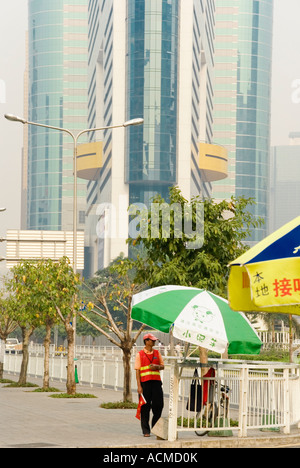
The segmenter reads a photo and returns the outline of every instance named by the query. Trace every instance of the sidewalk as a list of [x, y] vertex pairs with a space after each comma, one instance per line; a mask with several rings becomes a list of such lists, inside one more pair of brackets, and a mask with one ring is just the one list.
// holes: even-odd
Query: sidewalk
[[[126, 449], [133, 448], [224, 448], [274, 447], [279, 445], [300, 444], [300, 430], [295, 430], [289, 437], [279, 433], [267, 433], [259, 432], [242, 440], [237, 437], [198, 437], [192, 433], [180, 433], [177, 441], [171, 443], [167, 441], [159, 440], [153, 435], [146, 440], [141, 434], [140, 423], [135, 417], [136, 410], [110, 410], [99, 408], [102, 402], [121, 401], [122, 393], [110, 389], [94, 388], [77, 385], [77, 392], [94, 394], [97, 398], [79, 399], [56, 399], [50, 398], [48, 393], [33, 393], [31, 388], [5, 388], [5, 384], [0, 384], [0, 448], [122, 448]], [[53, 382], [50, 384], [65, 392], [65, 383]], [[41, 385], [41, 380], [29, 377], [27, 381]], [[168, 402], [166, 401], [163, 416], [167, 417], [168, 407]], [[6, 375], [5, 378], [16, 380], [14, 376]]]

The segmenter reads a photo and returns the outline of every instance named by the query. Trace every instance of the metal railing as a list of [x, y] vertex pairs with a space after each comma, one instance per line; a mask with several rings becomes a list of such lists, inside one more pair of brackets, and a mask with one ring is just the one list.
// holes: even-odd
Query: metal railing
[[[237, 431], [239, 437], [246, 437], [249, 430], [282, 430], [286, 434], [290, 433], [291, 425], [297, 425], [300, 429], [300, 390], [299, 365], [280, 363], [253, 362], [249, 363], [224, 361], [217, 360], [209, 363], [214, 371], [214, 375], [205, 374], [201, 377], [201, 370], [198, 363], [192, 361], [179, 363], [174, 361], [171, 373], [170, 401], [176, 401], [180, 400], [178, 405], [173, 404], [169, 411], [169, 440], [175, 440], [179, 431], [195, 432], [199, 435], [209, 433], [230, 435]], [[193, 380], [201, 384], [200, 408], [191, 408], [189, 404], [191, 383]], [[193, 376], [196, 368], [198, 368], [198, 377]]]
[[[122, 353], [114, 351], [114, 354], [109, 353], [95, 354], [77, 354], [76, 362], [79, 385], [100, 386], [103, 388], [112, 388], [117, 391], [123, 389], [123, 364]], [[49, 374], [50, 380], [64, 382], [67, 378], [67, 356], [63, 349], [58, 352], [56, 351], [50, 353], [49, 366]], [[44, 356], [42, 352], [30, 352], [27, 374], [36, 378], [43, 377], [44, 371]], [[17, 355], [13, 353], [7, 353], [4, 357], [4, 371], [15, 375], [19, 374], [22, 360], [22, 355]], [[161, 371], [162, 379], [166, 384], [166, 390], [168, 387], [170, 367], [166, 362], [165, 371]], [[134, 372], [132, 372], [132, 389], [137, 390], [136, 378]], [[131, 368], [134, 369], [135, 355], [133, 354], [131, 358]]]
[[[215, 368], [215, 375], [203, 377], [197, 359], [185, 360], [173, 357], [165, 357], [165, 370], [161, 372], [165, 397], [169, 397], [168, 422], [168, 440], [175, 440], [179, 432], [206, 433], [225, 431], [227, 435], [237, 433], [238, 437], [246, 437], [250, 430], [281, 430], [288, 435], [292, 425], [297, 425], [300, 429], [300, 366], [295, 364], [260, 362], [248, 362], [228, 360], [219, 360], [209, 361], [209, 367]], [[99, 386], [116, 390], [123, 390], [123, 362], [121, 353], [113, 354], [109, 353], [101, 355], [82, 355], [76, 362], [79, 385]], [[66, 368], [67, 358], [62, 352], [59, 356], [52, 352], [50, 358], [50, 380], [55, 381], [66, 381], [67, 373]], [[30, 353], [28, 368], [28, 375], [42, 378], [44, 370], [44, 358], [42, 353]], [[199, 381], [202, 387], [201, 410], [190, 411], [189, 401], [191, 384], [193, 380]], [[22, 355], [12, 354], [4, 354], [4, 372], [18, 375], [21, 365]], [[135, 373], [132, 371], [132, 390], [137, 391]], [[131, 356], [131, 365], [133, 370], [135, 357]], [[199, 376], [194, 379], [194, 372], [197, 367]]]

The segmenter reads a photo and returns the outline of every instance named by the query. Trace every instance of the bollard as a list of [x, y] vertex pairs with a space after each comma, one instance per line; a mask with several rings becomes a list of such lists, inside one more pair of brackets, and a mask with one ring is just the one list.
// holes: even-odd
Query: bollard
[[[77, 367], [77, 365], [75, 365], [75, 383], [78, 384], [79, 382]], [[74, 358], [74, 361], [77, 361], [78, 359], [79, 358]]]

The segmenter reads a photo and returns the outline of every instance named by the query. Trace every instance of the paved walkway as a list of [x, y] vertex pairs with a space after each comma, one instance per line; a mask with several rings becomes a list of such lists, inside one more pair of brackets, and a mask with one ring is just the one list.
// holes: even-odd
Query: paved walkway
[[[245, 439], [240, 439], [236, 436], [223, 438], [209, 437], [200, 438], [192, 433], [180, 433], [177, 441], [172, 443], [156, 439], [154, 435], [146, 439], [141, 434], [140, 423], [135, 417], [136, 410], [121, 410], [113, 409], [109, 410], [100, 408], [102, 402], [121, 401], [122, 394], [113, 390], [96, 387], [91, 388], [78, 385], [76, 391], [84, 393], [91, 393], [98, 398], [78, 399], [56, 399], [50, 398], [48, 393], [33, 393], [31, 388], [5, 388], [5, 384], [0, 384], [0, 448], [22, 448], [26, 447], [43, 448], [145, 448], [212, 448], [235, 447], [273, 447], [283, 444], [300, 444], [300, 430], [295, 430], [289, 437], [282, 434], [258, 432]], [[65, 383], [52, 382], [51, 384], [65, 392]], [[27, 381], [41, 385], [41, 380], [29, 377]], [[167, 415], [168, 406], [166, 401], [163, 417]], [[11, 381], [17, 378], [6, 375]]]

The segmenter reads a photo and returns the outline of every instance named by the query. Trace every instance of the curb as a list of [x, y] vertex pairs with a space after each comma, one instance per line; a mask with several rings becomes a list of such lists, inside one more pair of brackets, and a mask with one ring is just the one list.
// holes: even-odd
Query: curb
[[[224, 439], [225, 438], [220, 438], [197, 440], [178, 440], [173, 442], [156, 440], [154, 445], [149, 443], [145, 444], [123, 445], [113, 445], [105, 446], [105, 448], [132, 448], [136, 449], [143, 448], [153, 449], [166, 448], [177, 448], [181, 449], [185, 448], [189, 449], [194, 448], [240, 448], [279, 448], [286, 445], [300, 445], [300, 434], [298, 435], [286, 435], [255, 437], [247, 437], [243, 438], [231, 437]], [[104, 446], [99, 446], [99, 448], [104, 448]]]

